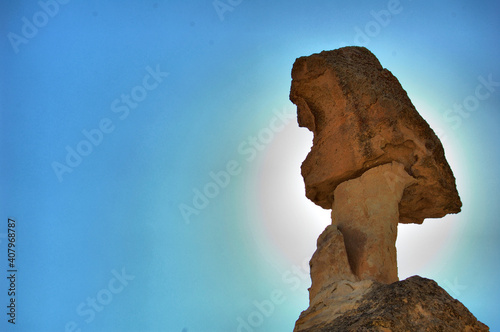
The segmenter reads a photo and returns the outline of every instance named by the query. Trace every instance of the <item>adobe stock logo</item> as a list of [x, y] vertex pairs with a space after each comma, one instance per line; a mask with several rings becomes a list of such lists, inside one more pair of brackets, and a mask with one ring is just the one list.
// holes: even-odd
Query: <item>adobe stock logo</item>
[[41, 9], [32, 15], [31, 20], [24, 16], [21, 19], [23, 24], [21, 28], [21, 35], [11, 32], [6, 35], [15, 53], [19, 53], [19, 46], [22, 44], [26, 44], [38, 34], [39, 30], [47, 25], [51, 18], [54, 18], [59, 13], [60, 5], [68, 4], [70, 0], [49, 0], [45, 1], [38, 1], [38, 4]]
[[291, 269], [286, 271], [282, 275], [282, 280], [288, 287], [288, 291], [278, 288], [271, 291], [268, 298], [261, 301], [254, 301], [252, 302], [254, 310], [246, 315], [237, 317], [236, 320], [238, 324], [236, 328], [236, 332], [255, 332], [261, 328], [265, 323], [275, 312], [279, 310], [279, 306], [287, 300], [286, 294], [301, 289], [305, 291], [305, 285], [309, 280], [309, 258], [305, 258], [302, 262], [302, 266], [293, 265]]
[[[103, 117], [98, 122], [97, 127], [89, 130], [85, 129], [81, 131], [83, 138], [73, 147], [69, 145], [65, 146], [66, 156], [63, 162], [54, 161], [50, 164], [59, 182], [63, 182], [63, 176], [70, 173], [82, 163], [84, 159], [90, 155], [104, 140], [104, 138], [115, 130], [117, 121], [107, 117]], [[143, 77], [141, 83], [130, 89], [130, 93], [122, 93], [120, 97], [113, 100], [110, 106], [111, 112], [116, 114], [117, 117], [121, 122], [128, 118], [132, 111], [138, 108], [141, 102], [145, 100], [149, 93], [157, 88], [170, 73], [161, 71], [160, 65], [156, 65], [155, 69], [149, 66], [145, 68], [146, 73]]]
[[[76, 308], [76, 312], [78, 316], [83, 317], [85, 323], [88, 324], [92, 323], [95, 319], [97, 314], [103, 312], [104, 308], [110, 305], [114, 298], [114, 296], [120, 294], [130, 282], [135, 279], [135, 276], [127, 274], [124, 267], [120, 273], [114, 269], [110, 272], [114, 275], [108, 282], [107, 286], [98, 291], [94, 297], [87, 297], [85, 301], [80, 303]], [[65, 332], [80, 332], [82, 331], [76, 321], [68, 321], [65, 325]]]
[[222, 170], [214, 171], [210, 171], [208, 175], [209, 180], [204, 185], [192, 189], [193, 195], [191, 201], [192, 204], [186, 203], [181, 203], [177, 206], [186, 224], [190, 224], [192, 216], [197, 216], [210, 205], [211, 201], [217, 197], [231, 183], [232, 179], [242, 173], [244, 166], [253, 162], [257, 157], [274, 139], [277, 134], [283, 131], [288, 123], [297, 117], [294, 108], [285, 108], [281, 111], [273, 111], [274, 115], [270, 120], [267, 126], [263, 128], [253, 135], [251, 135], [237, 145], [236, 150], [239, 157], [228, 161], [224, 164], [225, 166]]
[[221, 0], [214, 0], [212, 4], [213, 4], [215, 10], [218, 15], [221, 22], [225, 20], [224, 15], [227, 12], [231, 12], [244, 1], [242, 0], [226, 0], [226, 2], [225, 2]]
[[376, 38], [382, 31], [382, 29], [387, 27], [392, 21], [394, 17], [402, 13], [403, 7], [400, 0], [389, 0], [387, 3], [386, 8], [378, 11], [371, 10], [370, 14], [374, 20], [371, 20], [366, 23], [364, 27], [361, 28], [357, 26], [354, 27], [355, 32], [354, 43], [358, 45], [362, 45], [366, 46], [370, 43], [371, 39]]
[[448, 122], [453, 122], [452, 128], [455, 130], [459, 129], [465, 119], [469, 118], [470, 114], [478, 110], [482, 102], [486, 101], [488, 99], [500, 88], [500, 81], [493, 81], [493, 74], [489, 74], [487, 78], [480, 76], [477, 78], [478, 82], [474, 90], [474, 92], [464, 98], [463, 101], [454, 104], [452, 108], [447, 109], [443, 114], [444, 119]]

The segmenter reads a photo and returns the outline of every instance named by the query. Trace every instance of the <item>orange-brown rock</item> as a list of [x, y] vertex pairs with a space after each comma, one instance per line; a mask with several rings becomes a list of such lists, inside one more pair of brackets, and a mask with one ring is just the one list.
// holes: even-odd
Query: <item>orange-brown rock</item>
[[459, 213], [461, 203], [455, 184], [455, 178], [445, 158], [441, 142], [426, 122], [418, 113], [400, 83], [388, 70], [383, 68], [375, 56], [364, 47], [346, 47], [332, 51], [326, 51], [297, 59], [293, 65], [290, 100], [297, 105], [299, 125], [307, 128], [314, 133], [313, 146], [301, 168], [306, 187], [306, 196], [315, 203], [326, 209], [330, 209], [334, 199], [334, 190], [340, 183], [359, 176], [371, 168], [394, 161], [403, 164], [406, 172], [418, 181], [406, 188], [400, 203], [400, 223], [422, 223], [425, 218], [439, 218], [449, 213]]

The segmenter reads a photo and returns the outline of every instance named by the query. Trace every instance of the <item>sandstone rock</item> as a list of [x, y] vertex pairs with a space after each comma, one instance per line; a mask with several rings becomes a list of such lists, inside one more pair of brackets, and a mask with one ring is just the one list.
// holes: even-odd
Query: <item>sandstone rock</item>
[[369, 292], [375, 281], [365, 280], [356, 282], [344, 280], [338, 280], [323, 288], [322, 291], [315, 296], [308, 309], [302, 312], [296, 323], [294, 331], [317, 331], [312, 328], [322, 328], [351, 310], [355, 310], [359, 307], [358, 300], [362, 298]]
[[355, 281], [359, 280], [351, 271], [346, 250], [344, 243], [344, 238], [342, 234], [335, 225], [328, 225], [318, 239], [317, 244], [317, 249], [310, 261], [310, 269], [312, 284], [309, 290], [309, 295], [310, 303], [313, 303], [316, 296], [323, 288], [331, 286], [329, 284], [339, 280]]
[[[345, 246], [351, 270], [360, 280], [370, 279], [386, 283], [391, 283], [398, 280], [396, 247], [397, 227], [399, 220], [399, 212], [398, 205], [402, 197], [404, 189], [408, 186], [413, 184], [417, 181], [405, 172], [404, 165], [397, 162], [374, 167], [365, 172], [361, 177], [343, 182], [336, 187], [334, 194], [335, 199], [332, 208], [332, 224], [336, 225], [344, 237]], [[313, 280], [317, 277], [311, 269], [311, 276]]]
[[416, 276], [388, 285], [371, 281], [351, 282], [344, 282], [351, 290], [338, 295], [338, 287], [331, 287], [330, 296], [323, 296], [322, 302], [302, 313], [295, 326], [294, 332], [318, 332], [401, 331], [425, 331], [429, 332], [438, 331], [448, 332], [465, 331], [489, 331], [488, 327], [476, 319], [464, 305], [452, 297], [434, 281]]
[[383, 68], [375, 56], [364, 47], [347, 47], [332, 51], [326, 51], [297, 59], [293, 65], [290, 100], [298, 106], [298, 124], [314, 132], [313, 146], [302, 166], [302, 174], [305, 181], [307, 198], [326, 209], [331, 208], [334, 198], [334, 190], [342, 182], [358, 177], [371, 168], [396, 161], [404, 165], [404, 170], [418, 181], [405, 188], [399, 211], [400, 223], [422, 223], [425, 218], [439, 218], [449, 213], [459, 213], [461, 202], [456, 189], [454, 176], [445, 158], [442, 144], [427, 123], [418, 113], [398, 81], [388, 70]]
[[398, 223], [422, 223], [425, 218], [436, 218], [460, 211], [461, 203], [455, 184], [455, 179], [445, 158], [442, 144], [432, 130], [417, 112], [396, 78], [365, 48], [349, 47], [297, 59], [293, 68], [290, 98], [297, 106], [299, 124], [314, 132], [313, 146], [302, 167], [307, 197], [324, 208], [332, 208], [332, 224], [326, 228], [317, 241], [317, 249], [310, 262], [312, 284], [309, 290], [310, 307], [300, 315], [295, 327], [295, 332], [360, 331], [489, 331], [461, 303], [451, 297], [433, 281], [415, 276], [398, 283], [395, 241]]

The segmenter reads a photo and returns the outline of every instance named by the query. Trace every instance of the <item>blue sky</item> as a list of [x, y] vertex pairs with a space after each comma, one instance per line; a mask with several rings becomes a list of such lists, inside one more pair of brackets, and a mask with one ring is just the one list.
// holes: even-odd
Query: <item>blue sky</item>
[[[312, 135], [296, 125], [294, 105], [289, 102], [290, 72], [295, 58], [348, 45], [367, 46], [400, 81], [417, 108], [442, 139], [464, 205], [461, 214], [399, 228], [398, 256], [401, 279], [416, 274], [434, 279], [493, 330], [500, 329], [497, 313], [500, 237], [498, 193], [500, 78], [499, 66], [500, 5], [493, 1], [333, 1], [219, 1], [215, 7], [213, 1], [41, 1], [0, 2], [1, 43], [0, 47], [1, 201], [0, 252], [6, 252], [7, 218], [17, 220], [17, 312], [15, 328], [2, 316], [2, 331], [242, 331], [291, 331], [299, 313], [307, 307], [309, 282], [307, 262], [314, 250], [317, 237], [329, 222], [329, 213], [306, 200], [299, 168], [310, 147]], [[9, 298], [1, 289], [1, 301], [6, 305]], [[2, 276], [6, 271], [6, 254], [2, 258]], [[1, 278], [0, 289], [8, 288], [6, 278]]]

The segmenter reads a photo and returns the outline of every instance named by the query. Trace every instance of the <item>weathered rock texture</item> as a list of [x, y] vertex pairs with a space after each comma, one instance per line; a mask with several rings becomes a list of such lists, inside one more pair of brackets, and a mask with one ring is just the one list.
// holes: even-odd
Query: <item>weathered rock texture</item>
[[344, 242], [352, 272], [361, 279], [371, 279], [387, 283], [398, 281], [396, 247], [397, 227], [399, 220], [399, 212], [398, 205], [406, 188], [417, 181], [405, 172], [404, 165], [397, 162], [393, 162], [370, 169], [358, 178], [346, 181], [338, 185], [334, 192], [334, 200], [332, 210], [332, 224], [337, 226], [340, 231], [344, 236]]
[[297, 59], [293, 66], [290, 100], [297, 105], [299, 125], [314, 132], [313, 146], [302, 166], [302, 174], [305, 181], [307, 197], [325, 209], [331, 209], [335, 188], [344, 181], [358, 177], [370, 168], [395, 161], [403, 164], [406, 172], [418, 181], [406, 188], [399, 209], [401, 223], [422, 223], [425, 218], [440, 218], [449, 213], [459, 213], [461, 202], [456, 189], [454, 176], [445, 158], [442, 144], [424, 119], [419, 115], [399, 82], [388, 70], [383, 68], [375, 56], [364, 47], [347, 47], [332, 51], [326, 51]]
[[476, 319], [463, 304], [452, 297], [432, 280], [415, 276], [402, 281], [394, 283], [388, 285], [371, 281], [351, 282], [345, 281], [337, 282], [336, 287], [331, 289], [323, 295], [322, 301], [302, 313], [297, 323], [294, 332], [320, 332], [401, 331], [433, 332], [438, 331], [446, 332], [467, 331], [489, 331], [488, 327]]
[[331, 286], [330, 284], [339, 280], [357, 281], [360, 279], [353, 274], [348, 261], [347, 253], [345, 248], [343, 235], [335, 225], [328, 225], [318, 239], [317, 244], [317, 249], [310, 261], [310, 272], [312, 277], [312, 284], [309, 290], [309, 299], [311, 304], [318, 302], [315, 298], [322, 290]]
[[293, 67], [290, 98], [297, 106], [299, 124], [314, 132], [313, 147], [302, 165], [307, 197], [317, 204], [332, 211], [332, 222], [319, 237], [316, 250], [310, 262], [312, 283], [309, 293], [310, 307], [301, 314], [293, 331], [488, 331], [487, 327], [481, 323], [459, 302], [453, 299], [433, 281], [414, 277], [398, 283], [396, 249], [397, 223], [422, 223], [425, 218], [438, 218], [450, 213], [459, 213], [461, 206], [453, 174], [445, 158], [441, 143], [430, 127], [417, 112], [396, 78], [387, 70], [382, 67], [374, 55], [365, 48], [349, 47], [297, 59]]
[[308, 309], [302, 312], [296, 323], [294, 332], [373, 331], [430, 331], [489, 331], [488, 327], [480, 322], [458, 301], [454, 299], [434, 281], [416, 276], [389, 284], [382, 283], [368, 279], [362, 280], [351, 272], [345, 248], [343, 235], [335, 225], [329, 225], [318, 238], [317, 249], [310, 262], [312, 283], [309, 293], [310, 304]]

